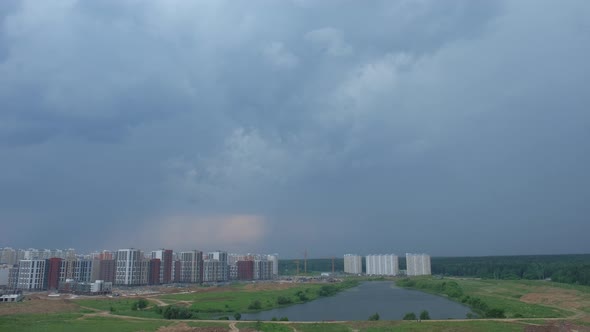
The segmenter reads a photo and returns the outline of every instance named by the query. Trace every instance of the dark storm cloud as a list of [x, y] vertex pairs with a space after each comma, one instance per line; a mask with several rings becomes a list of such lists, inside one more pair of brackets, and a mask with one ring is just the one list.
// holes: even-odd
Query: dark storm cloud
[[70, 1], [43, 3], [32, 1], [2, 3], [0, 12], [0, 221], [12, 227], [0, 245], [92, 248], [139, 246], [281, 252], [284, 256], [299, 255], [306, 247], [313, 256], [382, 252], [425, 251], [439, 255], [586, 252], [589, 183], [590, 145], [589, 85], [590, 6], [582, 0], [557, 5], [550, 2], [378, 1], [362, 5], [354, 1], [229, 2], [139, 1]]

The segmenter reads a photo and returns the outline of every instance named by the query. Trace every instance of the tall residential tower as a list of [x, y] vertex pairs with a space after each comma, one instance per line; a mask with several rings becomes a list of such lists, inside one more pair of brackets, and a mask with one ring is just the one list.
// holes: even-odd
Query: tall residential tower
[[362, 256], [354, 254], [347, 254], [345, 255], [344, 256], [344, 271], [345, 273], [356, 274], [361, 274], [362, 272]]
[[431, 267], [430, 256], [426, 254], [418, 254], [406, 253], [407, 274], [408, 276], [431, 275]]

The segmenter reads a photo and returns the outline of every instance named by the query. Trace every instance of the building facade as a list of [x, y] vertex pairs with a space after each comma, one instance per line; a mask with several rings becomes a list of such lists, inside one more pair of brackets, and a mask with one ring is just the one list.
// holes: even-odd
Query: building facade
[[272, 267], [272, 276], [276, 278], [277, 276], [278, 278], [279, 259], [278, 258], [279, 255], [275, 253], [276, 254], [271, 254], [267, 256], [267, 260], [272, 262], [273, 266]]
[[215, 251], [207, 254], [207, 258], [204, 262], [203, 269], [203, 282], [224, 282], [229, 280], [228, 252], [219, 251]]
[[50, 290], [57, 290], [59, 286], [60, 274], [61, 267], [62, 263], [62, 258], [52, 258], [48, 259], [48, 261], [49, 267], [48, 265], [47, 281], [47, 288]]
[[180, 252], [180, 265], [179, 282], [186, 283], [201, 283], [203, 280], [203, 252], [196, 250]]
[[430, 256], [426, 254], [420, 254], [406, 253], [406, 261], [407, 269], [406, 273], [408, 276], [431, 275], [431, 265]]
[[354, 274], [361, 274], [362, 272], [362, 256], [354, 254], [347, 254], [345, 255], [344, 256], [344, 271], [345, 273]]
[[398, 256], [394, 254], [380, 254], [376, 255], [366, 255], [366, 274], [368, 275], [391, 276], [395, 276], [399, 274]]
[[173, 280], [172, 274], [173, 270], [173, 251], [169, 249], [161, 249], [159, 250], [152, 251], [152, 259], [160, 259], [161, 263], [160, 264], [160, 273], [159, 280], [160, 278], [160, 283], [165, 284], [171, 283]]
[[102, 280], [105, 282], [109, 282], [114, 283], [115, 281], [116, 269], [116, 263], [114, 259], [102, 259], [98, 261], [99, 267], [99, 276], [96, 280]]
[[47, 280], [46, 276], [48, 267], [48, 260], [42, 259], [38, 259], [36, 260], [20, 260], [19, 263], [17, 284], [16, 288], [18, 289], [31, 291], [34, 290], [42, 290], [47, 289]]
[[255, 260], [254, 263], [254, 279], [257, 280], [267, 280], [272, 279], [273, 273], [273, 263], [272, 261], [264, 260]]
[[161, 263], [160, 259], [156, 258], [152, 258], [149, 262], [149, 264], [148, 285], [157, 285], [161, 283], [160, 281]]
[[237, 264], [237, 279], [240, 280], [253, 280], [254, 278], [254, 261], [248, 260], [250, 261], [239, 261], [235, 264]]
[[132, 249], [121, 249], [116, 252], [115, 285], [123, 285], [127, 286], [142, 285], [142, 280], [143, 278], [147, 279], [147, 273], [141, 271], [143, 267], [141, 263], [144, 261], [143, 255], [140, 250], [131, 248]]

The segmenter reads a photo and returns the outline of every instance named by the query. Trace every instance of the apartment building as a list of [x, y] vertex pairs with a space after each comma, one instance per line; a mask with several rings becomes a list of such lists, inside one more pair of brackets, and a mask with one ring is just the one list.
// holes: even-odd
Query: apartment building
[[46, 276], [48, 267], [48, 261], [43, 259], [39, 259], [35, 260], [19, 260], [18, 276], [16, 288], [18, 289], [31, 291], [34, 290], [43, 290], [47, 288], [47, 280]]
[[179, 282], [186, 283], [201, 283], [203, 280], [203, 252], [196, 250], [180, 252], [180, 265]]
[[371, 255], [366, 255], [366, 275], [389, 276], [395, 276], [399, 274], [398, 256], [394, 254], [375, 254]]
[[344, 271], [345, 273], [354, 274], [361, 274], [362, 272], [362, 256], [354, 254], [347, 254], [345, 255], [344, 256]]
[[407, 272], [406, 272], [408, 276], [431, 275], [431, 266], [430, 255], [425, 254], [406, 253], [406, 258]]
[[130, 286], [135, 285], [141, 285], [147, 283], [147, 272], [141, 270], [147, 268], [147, 265], [141, 263], [144, 262], [143, 255], [140, 250], [131, 248], [132, 249], [121, 249], [116, 252], [115, 285], [122, 285]]

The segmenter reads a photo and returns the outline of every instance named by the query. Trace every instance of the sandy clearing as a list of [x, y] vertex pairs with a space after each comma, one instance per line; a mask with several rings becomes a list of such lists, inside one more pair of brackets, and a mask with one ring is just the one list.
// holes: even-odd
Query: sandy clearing
[[4, 315], [23, 314], [42, 314], [64, 312], [78, 312], [81, 307], [69, 301], [62, 299], [51, 299], [35, 298], [37, 297], [17, 303], [3, 303], [0, 307], [0, 316]]

